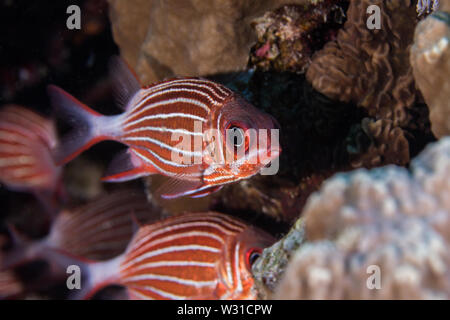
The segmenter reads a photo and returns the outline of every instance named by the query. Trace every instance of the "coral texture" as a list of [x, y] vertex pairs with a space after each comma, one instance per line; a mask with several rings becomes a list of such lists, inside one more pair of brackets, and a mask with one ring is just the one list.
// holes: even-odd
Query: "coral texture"
[[[246, 1], [230, 6], [231, 0], [222, 2], [222, 11], [216, 10], [219, 3], [196, 4], [202, 13], [202, 19], [193, 13], [193, 0], [178, 8], [169, 1], [162, 5], [152, 1], [141, 5], [146, 8], [140, 13], [133, 4], [134, 0], [126, 3], [111, 0], [111, 17], [114, 35], [124, 57], [128, 60], [144, 83], [161, 79], [171, 75], [202, 75], [222, 83], [242, 95], [254, 105], [275, 117], [281, 126], [280, 141], [283, 150], [280, 160], [280, 170], [276, 176], [258, 176], [227, 186], [217, 193], [202, 199], [180, 199], [159, 202], [169, 214], [192, 210], [217, 210], [230, 213], [264, 214], [273, 218], [291, 223], [297, 219], [309, 195], [318, 189], [322, 182], [335, 173], [362, 167], [368, 168], [389, 164], [408, 165], [411, 155], [417, 154], [432, 137], [428, 121], [427, 106], [417, 102], [416, 91], [408, 57], [417, 16], [414, 2], [402, 1], [379, 1], [383, 13], [381, 30], [368, 31], [365, 22], [367, 1], [352, 1], [345, 13], [348, 19], [342, 28], [337, 15], [345, 10], [347, 1], [324, 0], [320, 1], [305, 0], [290, 2], [260, 2], [258, 6], [249, 8]], [[317, 54], [310, 69], [315, 68], [318, 79], [329, 79], [333, 85], [316, 88], [326, 96], [314, 90], [302, 74], [315, 50], [320, 49], [324, 42], [328, 42]], [[205, 18], [222, 25], [220, 36], [207, 34], [201, 26]], [[163, 178], [146, 178], [150, 198]], [[336, 85], [336, 92], [349, 95], [344, 99], [327, 93]], [[256, 70], [240, 71], [248, 61], [250, 52], [250, 66], [256, 66]], [[253, 19], [256, 33], [253, 37], [245, 34], [252, 32], [250, 23]], [[181, 23], [192, 32], [176, 29]], [[318, 22], [322, 19], [334, 19], [331, 24]], [[229, 25], [239, 25], [233, 29], [235, 33], [228, 33]], [[271, 51], [279, 51], [278, 55], [270, 56]], [[235, 20], [237, 11], [242, 19]], [[239, 46], [239, 55], [234, 47]]]
[[428, 17], [419, 23], [415, 31], [414, 44], [411, 50], [411, 63], [413, 67], [414, 75], [417, 85], [421, 91], [430, 110], [430, 119], [433, 133], [437, 137], [441, 137], [450, 134], [450, 7], [447, 11], [438, 11]]
[[252, 18], [286, 3], [302, 2], [302, 0], [290, 1], [283, 0], [279, 1], [274, 0], [254, 1], [221, 0], [205, 1], [192, 0], [180, 2], [176, 0], [162, 1], [130, 0], [131, 1], [110, 0], [110, 12], [115, 40], [122, 50], [122, 56], [134, 67], [144, 83], [150, 83], [175, 75], [204, 75], [223, 72], [241, 70], [247, 65], [249, 50], [253, 41], [253, 34], [249, 23]]
[[[370, 126], [371, 130], [364, 130], [372, 142], [367, 152], [361, 153], [359, 159], [354, 155], [352, 163], [357, 165], [352, 167], [364, 166], [369, 168], [377, 165], [390, 164], [404, 165], [409, 162], [411, 154], [415, 155], [417, 151], [415, 147], [410, 147], [411, 141], [424, 139], [416, 134], [430, 136], [430, 132], [426, 106], [422, 104], [415, 85], [412, 68], [408, 61], [417, 19], [414, 1], [401, 0], [351, 1], [347, 14], [347, 22], [339, 32], [335, 41], [328, 42], [323, 49], [315, 55], [306, 76], [315, 89], [332, 99], [351, 103], [363, 108], [374, 124]], [[366, 25], [369, 15], [366, 10], [371, 5], [380, 6], [381, 29], [370, 30]]]
[[[314, 88], [331, 98], [341, 101], [354, 103], [367, 109], [370, 116], [380, 118], [390, 119], [394, 121], [394, 125], [406, 124], [409, 120], [405, 109], [411, 107], [415, 101], [415, 91], [411, 68], [407, 62], [416, 22], [416, 12], [412, 1], [395, 0], [379, 1], [351, 1], [347, 14], [348, 19], [343, 28], [339, 31], [336, 41], [331, 41], [313, 58], [313, 62], [307, 72], [307, 78], [312, 84]], [[368, 17], [366, 10], [369, 5], [379, 5], [381, 15], [381, 30], [368, 30], [366, 23]]]
[[320, 1], [308, 1], [302, 5], [287, 5], [273, 11], [265, 13], [264, 16], [255, 19], [252, 24], [258, 39], [257, 43], [252, 47], [249, 64], [251, 66], [255, 66], [261, 70], [269, 70], [299, 72], [305, 72], [311, 61], [311, 57], [314, 52], [322, 48], [325, 43], [335, 38], [338, 29], [342, 26], [345, 21], [345, 10], [348, 3], [342, 0], [322, 0]]
[[[450, 267], [450, 232], [450, 138], [444, 138], [440, 141], [429, 146], [412, 163], [410, 172], [403, 168], [392, 166], [370, 170], [360, 169], [348, 174], [340, 174], [327, 181], [319, 191], [310, 197], [303, 213], [305, 237], [304, 243], [295, 252], [275, 293], [275, 298], [290, 299], [403, 299], [450, 298], [450, 280], [447, 271]], [[374, 268], [379, 268], [381, 288], [369, 289]]]

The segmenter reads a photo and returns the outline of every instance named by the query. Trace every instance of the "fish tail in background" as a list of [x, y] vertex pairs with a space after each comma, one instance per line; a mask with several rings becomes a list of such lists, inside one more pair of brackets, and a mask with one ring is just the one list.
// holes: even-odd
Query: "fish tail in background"
[[111, 129], [115, 122], [110, 120], [116, 116], [104, 116], [90, 108], [62, 89], [53, 85], [48, 85], [48, 92], [52, 105], [58, 115], [64, 118], [71, 124], [73, 124], [73, 129], [65, 136], [61, 139], [56, 147], [53, 151], [53, 156], [56, 163], [60, 165], [68, 162], [93, 145], [107, 139], [112, 139], [113, 133]]
[[76, 300], [84, 300], [89, 299], [97, 293], [101, 289], [111, 284], [118, 283], [118, 271], [122, 256], [117, 257], [106, 261], [94, 261], [72, 255], [69, 253], [59, 249], [54, 248], [50, 248], [43, 253], [43, 254], [52, 268], [56, 268], [55, 273], [59, 274], [59, 273], [63, 272], [67, 274], [66, 284], [69, 289], [71, 284], [76, 284], [77, 280], [76, 277], [80, 276], [80, 289], [76, 288], [72, 289], [69, 295], [69, 299]]
[[32, 241], [28, 239], [23, 235], [12, 225], [8, 225], [8, 229], [10, 236], [11, 248], [7, 250], [0, 253], [0, 272], [8, 270], [25, 264], [39, 258], [39, 252], [38, 248], [33, 244], [38, 243]]
[[52, 190], [39, 190], [32, 192], [41, 205], [45, 211], [47, 220], [50, 226], [62, 207], [62, 205], [66, 200], [66, 196], [64, 188], [61, 192], [61, 190], [50, 191]]

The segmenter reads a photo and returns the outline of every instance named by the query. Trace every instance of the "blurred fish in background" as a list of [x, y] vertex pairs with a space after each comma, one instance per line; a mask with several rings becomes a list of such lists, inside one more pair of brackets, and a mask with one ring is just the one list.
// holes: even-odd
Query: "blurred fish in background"
[[65, 198], [61, 175], [62, 171], [61, 167], [55, 164], [50, 151], [56, 144], [56, 134], [53, 122], [24, 107], [16, 105], [8, 105], [0, 108], [0, 182], [13, 191], [29, 192], [34, 194], [44, 205], [48, 212], [54, 215]]

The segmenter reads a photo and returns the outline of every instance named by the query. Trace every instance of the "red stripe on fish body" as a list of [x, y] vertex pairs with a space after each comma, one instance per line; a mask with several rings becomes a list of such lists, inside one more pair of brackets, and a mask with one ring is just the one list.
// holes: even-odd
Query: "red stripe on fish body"
[[56, 191], [59, 181], [62, 168], [56, 167], [50, 154], [50, 148], [54, 145], [56, 140], [54, 127], [50, 121], [22, 107], [10, 105], [0, 110], [0, 181], [14, 190], [27, 191], [43, 190]]
[[22, 283], [12, 270], [5, 271], [0, 271], [0, 300], [7, 299], [11, 299], [16, 297], [20, 295], [25, 291]]
[[99, 282], [103, 285], [114, 283], [124, 285], [133, 299], [252, 299], [256, 298], [253, 288], [253, 280], [249, 266], [245, 261], [247, 255], [245, 253], [254, 248], [263, 248], [272, 244], [273, 239], [262, 231], [254, 229], [236, 219], [217, 213], [192, 213], [181, 216], [174, 217], [140, 228], [123, 255], [108, 262], [91, 265], [91, 269], [97, 282], [93, 283], [92, 287], [99, 288]]
[[[203, 144], [200, 145], [201, 149], [192, 147], [196, 136], [203, 140], [203, 134], [206, 130], [211, 129], [211, 114], [221, 107], [225, 101], [231, 97], [233, 93], [229, 89], [207, 80], [192, 78], [170, 80], [143, 90], [137, 94], [139, 98], [133, 100], [134, 105], [129, 108], [123, 127], [124, 136], [119, 139], [134, 149], [142, 149], [139, 154], [143, 161], [157, 168], [159, 172], [168, 176], [174, 176], [181, 175], [186, 172], [188, 165], [182, 165], [174, 160], [172, 154], [178, 150], [179, 140], [172, 140], [175, 133], [191, 140], [188, 150], [183, 153], [189, 157], [193, 163], [196, 156], [202, 159], [203, 153]], [[201, 125], [201, 131], [196, 127], [196, 123]], [[198, 167], [198, 164], [192, 163], [191, 167]]]
[[[124, 114], [110, 117], [100, 116], [68, 94], [56, 87], [50, 87], [49, 92], [56, 109], [79, 122], [73, 133], [63, 140], [55, 152], [56, 158], [63, 162], [68, 161], [93, 144], [106, 139], [116, 140], [130, 147], [126, 153], [113, 160], [104, 180], [117, 182], [157, 173], [183, 181], [188, 183], [170, 182], [162, 188], [162, 194], [168, 198], [186, 195], [200, 196], [217, 189], [221, 185], [249, 177], [258, 173], [268, 162], [262, 163], [257, 157], [260, 153], [258, 142], [248, 146], [247, 130], [274, 129], [276, 122], [268, 115], [258, 110], [226, 87], [209, 80], [197, 78], [183, 78], [173, 79], [142, 88], [123, 62], [116, 61], [114, 70], [118, 73], [114, 79], [117, 88], [119, 104], [126, 106]], [[240, 158], [225, 164], [226, 155], [234, 152], [235, 146], [230, 144], [225, 138], [226, 130], [230, 128], [246, 134], [245, 147], [252, 159]], [[206, 146], [214, 146], [211, 156], [207, 151]], [[272, 160], [278, 156], [279, 148], [272, 153]], [[181, 146], [180, 142], [190, 141], [190, 144]], [[218, 131], [211, 134], [211, 129]]]

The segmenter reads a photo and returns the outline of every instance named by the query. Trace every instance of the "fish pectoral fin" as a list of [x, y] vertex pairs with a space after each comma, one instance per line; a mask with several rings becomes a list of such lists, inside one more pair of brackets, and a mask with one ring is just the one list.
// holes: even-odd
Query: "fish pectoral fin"
[[124, 60], [117, 56], [115, 56], [110, 59], [109, 65], [111, 81], [112, 81], [112, 88], [116, 103], [117, 106], [124, 110], [129, 106], [133, 105], [130, 102], [137, 92], [141, 89], [141, 85], [137, 77], [132, 70], [127, 64]]
[[149, 167], [145, 165], [142, 161], [134, 152], [131, 148], [121, 152], [113, 159], [105, 173], [104, 177], [102, 177], [102, 181], [109, 182], [120, 182], [132, 180], [140, 177], [152, 174], [157, 173], [156, 171]]
[[202, 180], [187, 180], [175, 178], [169, 178], [157, 189], [155, 193], [164, 199], [172, 199], [185, 196], [188, 196], [194, 193], [198, 190], [202, 188], [203, 184]]

